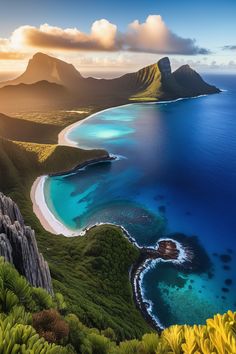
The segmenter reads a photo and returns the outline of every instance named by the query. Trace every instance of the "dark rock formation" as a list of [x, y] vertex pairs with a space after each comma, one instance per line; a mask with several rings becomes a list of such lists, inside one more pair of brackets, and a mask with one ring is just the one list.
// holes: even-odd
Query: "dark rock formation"
[[165, 57], [161, 59], [158, 62], [158, 66], [160, 71], [162, 75], [162, 78], [166, 78], [171, 76], [171, 66], [170, 61], [168, 57]]
[[161, 75], [162, 89], [164, 98], [167, 99], [174, 98], [172, 99], [181, 98], [192, 97], [207, 94], [219, 93], [221, 91], [214, 86], [207, 84], [196, 71], [195, 71], [188, 65], [184, 65], [179, 68], [175, 72], [171, 73], [171, 67], [170, 62], [168, 56], [159, 60], [158, 65]]
[[48, 265], [41, 254], [39, 253], [34, 232], [29, 226], [25, 226], [23, 218], [16, 204], [8, 197], [0, 193], [0, 256], [2, 256], [9, 262], [13, 264], [20, 274], [26, 277], [30, 284], [36, 287], [41, 287], [45, 289], [50, 293], [53, 294], [53, 290], [52, 286], [51, 277]]
[[[154, 327], [158, 332], [162, 329], [161, 325], [151, 315], [148, 309], [149, 309], [150, 304], [143, 301], [143, 298], [141, 286], [141, 278], [145, 271], [150, 265], [153, 259], [154, 260], [176, 262], [185, 266], [186, 263], [192, 259], [193, 255], [189, 251], [187, 247], [184, 247], [179, 243], [179, 248], [175, 240], [171, 239], [161, 239], [157, 244], [155, 248], [151, 248], [147, 247], [140, 248], [140, 255], [137, 261], [131, 268], [130, 277], [132, 284], [135, 303], [140, 310], [143, 316], [150, 326]], [[184, 256], [180, 254], [180, 250], [180, 246]]]

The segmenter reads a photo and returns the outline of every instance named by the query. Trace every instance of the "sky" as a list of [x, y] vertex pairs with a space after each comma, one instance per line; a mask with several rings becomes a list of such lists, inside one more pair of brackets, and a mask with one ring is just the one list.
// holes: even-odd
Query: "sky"
[[113, 77], [123, 73], [137, 70], [156, 61], [162, 57], [168, 55], [174, 68], [184, 64], [189, 64], [195, 69], [201, 72], [236, 72], [236, 0], [200, 0], [196, 1], [186, 0], [128, 0], [124, 1], [94, 0], [0, 0], [0, 80], [13, 77], [24, 70], [30, 57], [35, 53], [39, 51], [55, 56], [72, 63], [85, 75], [93, 74], [102, 77]]

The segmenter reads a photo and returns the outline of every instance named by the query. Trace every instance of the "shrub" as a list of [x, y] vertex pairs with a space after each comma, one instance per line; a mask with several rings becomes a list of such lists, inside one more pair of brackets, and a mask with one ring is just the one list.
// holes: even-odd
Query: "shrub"
[[22, 305], [26, 308], [30, 309], [32, 305], [31, 286], [23, 276], [20, 276], [16, 269], [9, 263], [4, 261], [4, 260], [1, 256], [0, 261], [0, 311], [8, 313], [14, 306], [20, 303]]
[[63, 347], [53, 344], [49, 344], [44, 338], [40, 338], [36, 332], [34, 328], [28, 325], [18, 324], [12, 324], [10, 319], [7, 316], [4, 320], [0, 319], [0, 352], [4, 354], [13, 353], [36, 353], [59, 354], [65, 354], [68, 352]]
[[32, 297], [35, 303], [35, 311], [40, 311], [44, 309], [50, 309], [50, 308], [54, 307], [53, 299], [52, 298], [47, 292], [47, 291], [42, 288], [32, 288]]
[[101, 335], [94, 333], [90, 333], [88, 336], [88, 338], [91, 344], [92, 349], [92, 353], [101, 354], [107, 354], [111, 349], [114, 346], [112, 342], [107, 338], [102, 335]]
[[65, 315], [67, 311], [67, 305], [62, 294], [60, 293], [56, 293], [54, 297], [54, 301], [57, 309], [62, 315]]
[[87, 339], [86, 338], [86, 331], [85, 327], [79, 320], [77, 316], [73, 314], [69, 314], [65, 319], [69, 326], [69, 341], [74, 347], [77, 352], [86, 353], [90, 353], [91, 346]]
[[116, 341], [117, 340], [116, 335], [113, 329], [108, 327], [107, 329], [101, 331], [101, 334], [112, 341]]
[[48, 342], [53, 343], [61, 343], [64, 338], [68, 337], [69, 331], [69, 327], [67, 323], [66, 322], [55, 309], [51, 309], [49, 310], [44, 310], [40, 312], [33, 314], [32, 319], [33, 317], [33, 326], [41, 337], [44, 337]]

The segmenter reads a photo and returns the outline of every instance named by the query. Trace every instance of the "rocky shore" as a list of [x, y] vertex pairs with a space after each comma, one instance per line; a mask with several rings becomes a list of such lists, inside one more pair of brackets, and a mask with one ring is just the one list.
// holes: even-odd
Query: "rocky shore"
[[101, 162], [108, 162], [116, 159], [116, 157], [114, 156], [112, 156], [107, 153], [107, 154], [98, 158], [90, 159], [76, 166], [68, 171], [64, 171], [55, 173], [49, 174], [49, 176], [61, 176], [69, 174], [67, 173], [72, 173], [77, 171], [88, 166], [88, 165], [95, 164]]
[[152, 264], [153, 261], [159, 262], [163, 261], [167, 262], [171, 262], [177, 264], [191, 263], [192, 252], [190, 252], [178, 242], [172, 239], [162, 239], [157, 242], [156, 247], [146, 247], [140, 248], [140, 255], [136, 263], [132, 265], [130, 272], [130, 280], [132, 284], [133, 290], [133, 294], [136, 305], [149, 325], [155, 329], [159, 332], [163, 329], [162, 325], [158, 321], [150, 312], [150, 305], [144, 298], [142, 288], [142, 279], [145, 273]]

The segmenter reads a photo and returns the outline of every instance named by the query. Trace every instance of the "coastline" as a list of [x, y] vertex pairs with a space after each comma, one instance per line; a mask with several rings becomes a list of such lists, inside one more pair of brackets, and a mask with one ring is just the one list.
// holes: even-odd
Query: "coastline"
[[[32, 186], [30, 192], [30, 196], [33, 206], [33, 210], [35, 214], [39, 220], [44, 229], [49, 232], [56, 235], [63, 235], [67, 237], [82, 236], [86, 230], [79, 230], [75, 231], [63, 225], [63, 224], [49, 209], [46, 202], [44, 192], [44, 187], [47, 176], [38, 176]], [[103, 112], [121, 107], [130, 105], [135, 103], [129, 103], [104, 109], [96, 112], [81, 120], [70, 125], [62, 130], [58, 135], [58, 145], [70, 146], [79, 148], [79, 144], [69, 139], [68, 136], [69, 132], [77, 126], [78, 126], [87, 120]], [[91, 164], [96, 163], [118, 159], [119, 158], [109, 154], [108, 155], [97, 159], [88, 160], [81, 164], [76, 166], [69, 171], [61, 171], [50, 175], [61, 175], [74, 172]]]
[[98, 111], [81, 120], [70, 125], [64, 128], [58, 135], [58, 145], [63, 145], [68, 146], [79, 147], [79, 142], [77, 143], [72, 140], [69, 139], [68, 136], [71, 131], [76, 127], [77, 127], [83, 123], [87, 120], [101, 113], [105, 112], [109, 110], [118, 109], [116, 108], [128, 106], [133, 104], [135, 103], [127, 103], [129, 104], [125, 104], [108, 108]]
[[44, 194], [44, 187], [47, 177], [48, 176], [39, 176], [34, 182], [31, 189], [30, 194], [31, 199], [33, 206], [33, 210], [35, 214], [39, 220], [44, 229], [49, 232], [57, 235], [62, 234], [68, 237], [76, 236], [73, 231], [67, 228], [58, 220], [56, 218], [51, 212], [47, 206]]
[[[133, 291], [133, 296], [136, 306], [142, 314], [142, 315], [149, 325], [158, 331], [160, 331], [164, 328], [157, 317], [152, 312], [152, 303], [148, 300], [145, 297], [144, 289], [142, 284], [145, 273], [152, 267], [159, 262], [169, 262], [175, 264], [183, 264], [187, 261], [191, 261], [191, 259], [187, 258], [187, 254], [185, 251], [185, 247], [175, 240], [170, 239], [176, 246], [179, 251], [179, 257], [176, 259], [172, 259], [166, 260], [159, 257], [155, 259], [151, 259], [139, 260], [139, 263], [132, 265], [129, 275]], [[59, 235], [61, 234], [68, 237], [79, 236], [84, 236], [89, 229], [97, 226], [100, 224], [96, 224], [88, 228], [81, 230], [74, 231], [64, 226], [52, 213], [47, 206], [44, 194], [44, 186], [47, 176], [40, 176], [34, 182], [30, 194], [33, 205], [33, 210], [44, 228], [51, 233]], [[118, 106], [112, 107], [96, 112], [82, 120], [74, 123], [63, 129], [58, 136], [58, 144], [60, 145], [73, 146], [79, 148], [79, 143], [74, 142], [68, 138], [69, 133], [73, 129], [81, 124], [86, 120], [106, 111], [137, 103], [132, 102]], [[69, 172], [73, 173], [73, 171], [83, 168], [92, 163], [97, 163], [106, 160], [112, 160], [115, 158], [108, 154], [106, 157], [95, 160], [90, 160], [68, 171], [63, 171], [52, 175], [62, 175]], [[182, 100], [191, 99], [189, 98], [178, 98], [178, 99], [166, 101], [148, 102], [141, 102], [138, 104], [163, 104], [175, 102]], [[115, 225], [122, 229], [124, 236], [128, 237], [129, 241], [137, 246], [141, 251], [145, 248], [141, 248], [136, 242], [121, 225]], [[192, 98], [199, 98], [207, 95], [203, 95]], [[149, 248], [155, 250], [155, 245]]]
[[[50, 210], [47, 204], [45, 199], [44, 188], [46, 180], [49, 177], [46, 175], [37, 177], [33, 184], [31, 188], [30, 195], [31, 200], [33, 205], [33, 210], [38, 219], [45, 230], [56, 235], [63, 235], [67, 237], [81, 236], [84, 234], [84, 230], [79, 230], [75, 231], [67, 227], [58, 219], [56, 217]], [[104, 161], [111, 161], [117, 159], [113, 156], [106, 155], [106, 156], [95, 159], [88, 160], [78, 165], [73, 169], [70, 170], [70, 172], [77, 171], [83, 168], [85, 168], [89, 165], [97, 163]], [[63, 171], [50, 175], [53, 176], [67, 174], [69, 171]]]
[[[188, 263], [191, 263], [193, 255], [188, 248], [187, 248], [179, 242], [171, 238], [167, 237], [158, 240], [155, 246], [149, 247], [138, 247], [140, 250], [140, 256], [136, 263], [131, 266], [130, 273], [130, 280], [132, 285], [133, 291], [133, 295], [135, 303], [137, 307], [140, 311], [148, 324], [159, 332], [165, 328], [162, 324], [157, 316], [153, 314], [153, 306], [152, 302], [145, 297], [145, 290], [143, 284], [143, 280], [146, 273], [152, 268], [156, 266], [159, 262], [171, 263], [174, 265], [183, 266], [187, 266]], [[171, 253], [165, 253], [165, 251], [169, 249], [160, 245], [164, 244], [172, 244], [172, 249]]]
[[[68, 138], [69, 133], [76, 127], [77, 127], [82, 124], [87, 120], [99, 114], [104, 112], [122, 107], [138, 104], [152, 105], [157, 104], [166, 104], [173, 103], [184, 100], [201, 98], [204, 97], [208, 96], [207, 94], [203, 94], [201, 95], [190, 97], [185, 97], [167, 100], [152, 102], [154, 101], [146, 102], [135, 102], [125, 103], [121, 105], [110, 107], [93, 113], [87, 117], [68, 126], [63, 129], [58, 135], [58, 145], [63, 145], [68, 146], [79, 147], [79, 142], [76, 142]], [[82, 146], [79, 148], [83, 148]]]

